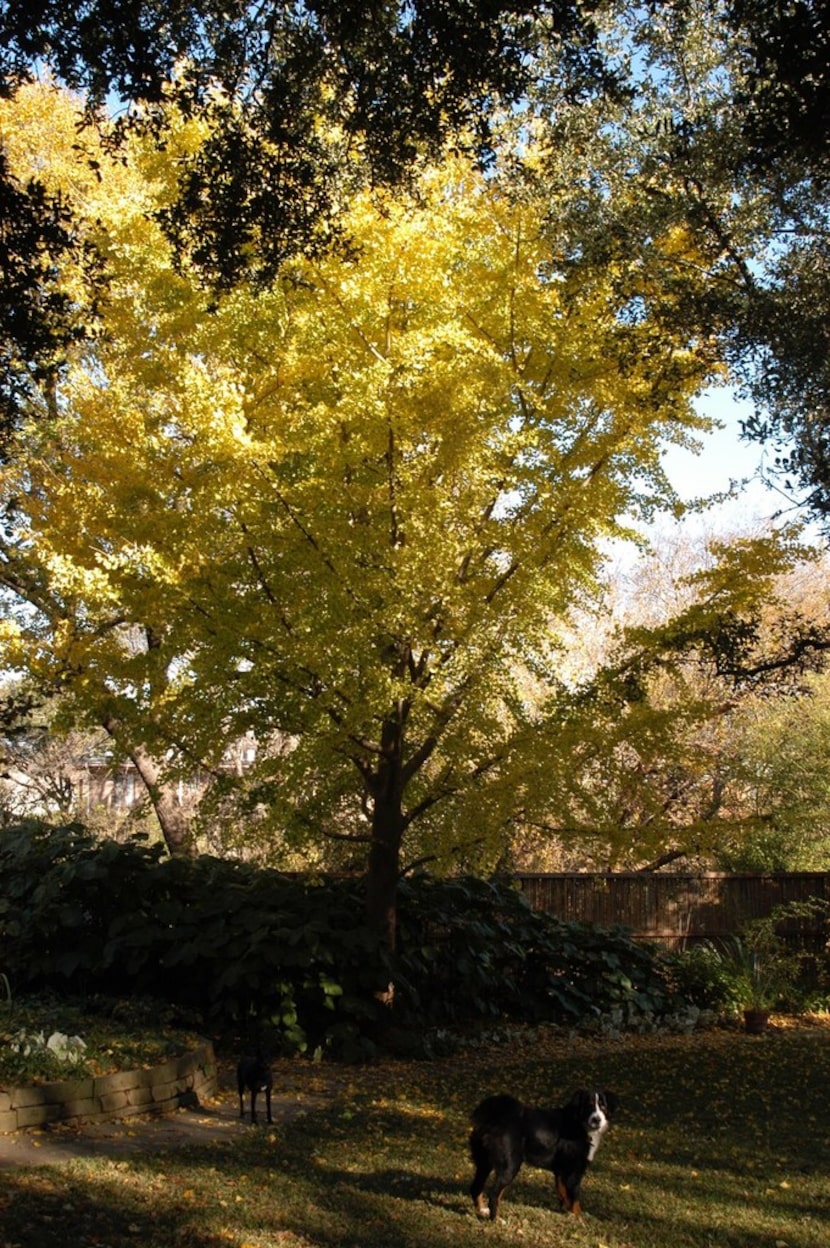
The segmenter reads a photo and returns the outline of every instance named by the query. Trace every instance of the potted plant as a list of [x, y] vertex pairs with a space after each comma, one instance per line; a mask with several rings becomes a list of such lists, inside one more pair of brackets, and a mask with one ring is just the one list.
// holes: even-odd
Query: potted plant
[[[805, 985], [825, 963], [830, 952], [830, 940], [826, 939], [830, 924], [830, 899], [812, 897], [778, 905], [766, 917], [749, 922], [733, 937], [717, 941], [707, 940], [695, 945], [676, 962], [681, 988], [696, 1004], [715, 1011], [743, 1014], [746, 1031], [759, 1032], [766, 1028], [770, 1012], [777, 1008], [796, 1008], [804, 998]], [[784, 922], [788, 925], [789, 941], [782, 932]], [[818, 943], [825, 944], [822, 952], [817, 947]]]
[[796, 968], [791, 957], [776, 939], [775, 943], [754, 932], [747, 936], [734, 937], [730, 954], [733, 992], [737, 1003], [743, 1014], [745, 1030], [751, 1034], [760, 1034], [766, 1030], [772, 1009], [786, 998], [792, 986]]
[[800, 958], [789, 951], [784, 941], [776, 934], [774, 922], [771, 918], [747, 925], [740, 934], [711, 946], [711, 955], [717, 966], [726, 1001], [743, 1015], [745, 1031], [758, 1035], [766, 1030], [771, 1012], [778, 1007], [793, 1000], [800, 971]]

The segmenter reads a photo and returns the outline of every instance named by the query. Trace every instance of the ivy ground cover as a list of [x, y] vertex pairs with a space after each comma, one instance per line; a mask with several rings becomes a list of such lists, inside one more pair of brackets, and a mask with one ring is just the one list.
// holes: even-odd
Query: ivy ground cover
[[[435, 1248], [549, 1243], [591, 1248], [826, 1248], [830, 1195], [830, 1152], [825, 1109], [830, 1077], [830, 1029], [814, 1026], [776, 1029], [759, 1039], [728, 1031], [607, 1041], [574, 1039], [561, 1032], [534, 1033], [510, 1046], [483, 1047], [438, 1063], [381, 1062], [352, 1068], [317, 1066], [298, 1060], [276, 1063], [275, 1085], [309, 1093], [306, 1114], [202, 1149], [117, 1159], [78, 1160], [59, 1168], [0, 1171], [0, 1243], [6, 1248], [125, 1247], [180, 1248]], [[611, 1086], [621, 1097], [620, 1113], [585, 1184], [586, 1214], [579, 1220], [558, 1213], [549, 1177], [524, 1168], [502, 1205], [502, 1219], [494, 1225], [477, 1221], [468, 1196], [467, 1117], [476, 1100], [490, 1091], [509, 1090], [530, 1101], [553, 1102], [581, 1083]]]

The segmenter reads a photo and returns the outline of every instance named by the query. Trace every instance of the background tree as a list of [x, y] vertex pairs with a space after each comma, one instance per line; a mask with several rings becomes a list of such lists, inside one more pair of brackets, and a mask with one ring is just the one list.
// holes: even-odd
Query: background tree
[[[743, 835], [727, 837], [719, 856], [719, 865], [730, 870], [821, 870], [826, 866], [828, 853], [828, 822], [826, 774], [828, 718], [827, 625], [827, 560], [824, 556], [798, 567], [778, 587], [777, 600], [784, 605], [780, 616], [771, 604], [762, 623], [769, 679], [765, 679], [762, 664], [755, 665], [762, 675], [759, 684], [750, 665], [750, 696], [742, 698], [733, 719], [733, 773], [742, 797], [746, 826]], [[790, 654], [795, 662], [779, 666]]]
[[[638, 286], [639, 272], [648, 273], [652, 241], [674, 227], [693, 234], [699, 251], [696, 266], [681, 264], [648, 289], [649, 313], [718, 339], [728, 378], [753, 404], [745, 434], [775, 448], [779, 481], [795, 502], [805, 502], [820, 519], [827, 510], [827, 190], [826, 75], [821, 63], [828, 36], [826, 5], [809, 3], [717, 5], [691, 2], [604, 10], [598, 45], [609, 69], [627, 89], [567, 105], [556, 87], [548, 94], [544, 83], [530, 93], [531, 108], [550, 138], [541, 176], [557, 189], [571, 186], [575, 245], [560, 230], [557, 241], [581, 267], [591, 255], [599, 268], [637, 254], [640, 266], [620, 265], [629, 291], [628, 316], [640, 316], [646, 298]], [[580, 221], [587, 212], [595, 224], [587, 238]]]
[[[762, 528], [741, 534], [691, 533], [683, 525], [674, 533], [658, 528], [648, 551], [615, 580], [613, 614], [599, 613], [598, 627], [587, 612], [576, 623], [578, 662], [571, 647], [568, 656], [574, 677], [572, 737], [556, 721], [545, 751], [546, 767], [560, 770], [557, 801], [531, 817], [518, 808], [511, 858], [524, 869], [654, 869], [672, 862], [696, 869], [720, 869], [739, 862], [763, 865], [759, 847], [776, 848], [778, 862], [802, 862], [808, 841], [817, 853], [823, 841], [821, 788], [797, 779], [821, 767], [807, 724], [820, 717], [822, 701], [811, 673], [824, 671], [826, 647], [826, 563], [798, 545], [773, 547]], [[759, 760], [779, 721], [792, 733], [788, 757], [805, 747], [817, 761], [794, 770], [789, 783], [778, 768], [764, 776]], [[808, 839], [805, 835], [812, 801], [816, 827]], [[751, 588], [739, 584], [751, 568]], [[801, 832], [790, 835], [800, 819]]]
[[60, 747], [49, 731], [49, 715], [40, 702], [22, 682], [9, 678], [0, 689], [0, 780], [4, 781], [1, 807], [4, 822], [29, 815], [70, 814], [74, 804], [74, 792], [70, 773], [73, 757], [77, 757], [78, 737], [66, 748]]
[[795, 160], [812, 176], [826, 181], [828, 175], [830, 106], [830, 7], [825, 0], [733, 0], [726, 10], [726, 20], [740, 38], [740, 51], [746, 83], [736, 102], [742, 107], [749, 160], [768, 177], [779, 177]]
[[[486, 156], [492, 152], [491, 120], [497, 110], [519, 100], [532, 73], [535, 48], [555, 42], [572, 95], [604, 83], [594, 44], [590, 7], [568, 0], [545, 4], [504, 5], [496, 0], [437, 0], [372, 4], [344, 0], [229, 7], [223, 0], [142, 0], [129, 4], [100, 0], [86, 5], [9, 1], [0, 7], [0, 94], [8, 95], [49, 67], [62, 83], [84, 94], [78, 112], [93, 130], [78, 133], [94, 167], [106, 160], [92, 135], [103, 108], [119, 109], [119, 122], [107, 131], [111, 158], [124, 159], [123, 135], [137, 126], [166, 143], [164, 102], [174, 99], [185, 113], [207, 121], [201, 144], [182, 155], [175, 193], [159, 210], [183, 262], [193, 261], [216, 290], [248, 277], [267, 284], [290, 256], [331, 246], [340, 236], [342, 207], [360, 184], [399, 184], [420, 160], [440, 153], [451, 138]], [[11, 174], [0, 147], [0, 245], [4, 261], [0, 303], [0, 417], [8, 428], [16, 421], [21, 388], [60, 367], [66, 346], [79, 334], [94, 332], [94, 309], [68, 303], [54, 280], [75, 249], [72, 201], [48, 197], [37, 174], [21, 185]]]
[[759, 267], [750, 252], [745, 259], [741, 296], [732, 307], [732, 364], [754, 411], [745, 424], [745, 435], [777, 450], [770, 470], [794, 501], [802, 504], [826, 527], [830, 506], [830, 393], [826, 328], [830, 314], [830, 286], [828, 282], [828, 188], [830, 184], [830, 85], [828, 53], [830, 46], [830, 6], [823, 0], [740, 0], [725, 7], [724, 18], [729, 35], [733, 124], [727, 159], [740, 194], [750, 187], [768, 199], [774, 246], [765, 265]]
[[736, 719], [735, 776], [743, 788], [750, 823], [741, 836], [726, 835], [717, 860], [722, 869], [744, 871], [805, 871], [826, 869], [830, 847], [830, 795], [828, 791], [828, 753], [830, 746], [827, 677], [826, 672], [807, 681], [802, 696], [785, 699], [753, 699]]
[[58, 728], [59, 707], [55, 699], [44, 699], [23, 682], [9, 677], [0, 688], [0, 809], [4, 823], [9, 823], [32, 817], [42, 820], [59, 819], [64, 823], [81, 815], [78, 780], [86, 760], [93, 755], [101, 756], [107, 751], [105, 734]]

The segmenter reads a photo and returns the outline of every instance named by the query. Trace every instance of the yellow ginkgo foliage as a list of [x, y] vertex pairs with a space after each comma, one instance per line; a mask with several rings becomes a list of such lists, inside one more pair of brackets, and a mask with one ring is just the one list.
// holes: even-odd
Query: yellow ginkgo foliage
[[[66, 97], [41, 88], [4, 103], [1, 124], [18, 169], [37, 161], [68, 194], [108, 267], [101, 334], [69, 362], [49, 417], [36, 412], [1, 480], [11, 519], [4, 541], [5, 583], [30, 604], [14, 635], [14, 661], [43, 681], [58, 682], [90, 718], [109, 712], [160, 756], [217, 761], [227, 740], [249, 730], [283, 748], [262, 751], [255, 792], [284, 837], [337, 832], [366, 839], [372, 916], [392, 936], [395, 884], [405, 855], [496, 857], [501, 830], [519, 799], [518, 779], [539, 742], [533, 718], [556, 702], [558, 630], [572, 607], [597, 591], [606, 539], [623, 536], [637, 515], [673, 501], [660, 469], [660, 446], [701, 426], [690, 404], [716, 366], [705, 343], [678, 341], [669, 328], [618, 306], [619, 273], [582, 282], [579, 265], [557, 255], [557, 203], [527, 192], [515, 197], [455, 156], [406, 193], [359, 195], [347, 215], [348, 243], [321, 259], [297, 261], [268, 292], [240, 289], [218, 300], [173, 265], [153, 210], [164, 204], [187, 127], [179, 127], [162, 154], [134, 143], [127, 164], [84, 165], [64, 124]], [[674, 233], [666, 242], [666, 264], [679, 264], [686, 241]]]

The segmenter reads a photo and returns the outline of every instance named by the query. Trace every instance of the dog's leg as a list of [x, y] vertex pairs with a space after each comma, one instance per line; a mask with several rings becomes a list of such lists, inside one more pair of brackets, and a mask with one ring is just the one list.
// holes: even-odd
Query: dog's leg
[[557, 1193], [563, 1210], [578, 1215], [582, 1212], [580, 1196], [580, 1184], [572, 1185], [567, 1184], [560, 1176], [556, 1174], [555, 1179]]
[[[519, 1133], [509, 1131], [505, 1133], [489, 1131], [480, 1133], [473, 1131], [470, 1140], [470, 1148], [476, 1171], [470, 1190], [476, 1211], [481, 1217], [489, 1217], [492, 1222], [497, 1218], [501, 1199], [506, 1189], [517, 1175], [522, 1163], [521, 1138]], [[494, 1181], [490, 1191], [489, 1204], [483, 1193], [490, 1173], [494, 1173]]]
[[493, 1168], [488, 1150], [479, 1132], [475, 1130], [470, 1135], [469, 1144], [471, 1156], [475, 1167], [475, 1173], [469, 1190], [476, 1212], [480, 1217], [485, 1218], [489, 1216], [489, 1206], [484, 1191], [488, 1178]]
[[255, 1084], [251, 1090], [251, 1121], [254, 1126], [257, 1123], [256, 1106], [257, 1089]]
[[271, 1098], [271, 1089], [270, 1085], [266, 1085], [265, 1089], [267, 1121], [270, 1125], [272, 1123]]
[[484, 1190], [490, 1171], [489, 1163], [481, 1162], [477, 1166], [474, 1178], [469, 1190], [473, 1201], [476, 1212], [480, 1217], [485, 1218], [489, 1216], [489, 1208], [487, 1200], [484, 1194]]
[[490, 1199], [490, 1218], [493, 1222], [498, 1216], [501, 1199], [509, 1185], [513, 1182], [521, 1166], [521, 1158], [511, 1157], [496, 1166], [494, 1185], [491, 1190]]
[[484, 1219], [490, 1217], [490, 1209], [487, 1199], [481, 1191], [477, 1194], [473, 1195], [474, 1207], [477, 1215]]
[[490, 1220], [494, 1221], [498, 1218], [500, 1203], [502, 1198], [514, 1175], [509, 1179], [502, 1175], [497, 1175], [494, 1187], [491, 1192], [489, 1204], [490, 1206]]
[[505, 1186], [496, 1185], [491, 1192], [489, 1202], [489, 1217], [492, 1222], [498, 1218], [500, 1202], [505, 1190]]

